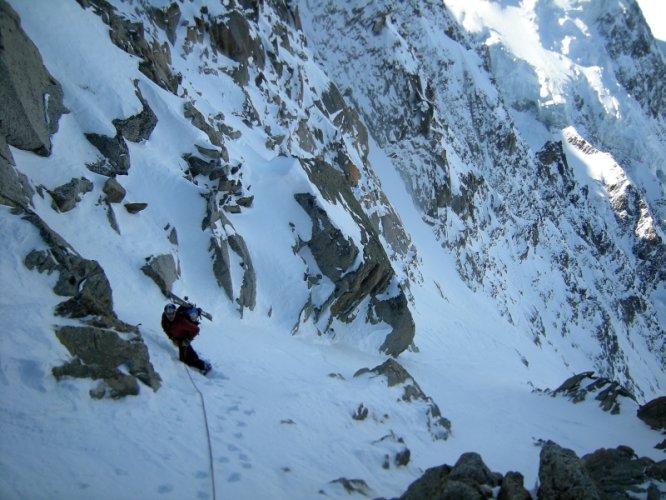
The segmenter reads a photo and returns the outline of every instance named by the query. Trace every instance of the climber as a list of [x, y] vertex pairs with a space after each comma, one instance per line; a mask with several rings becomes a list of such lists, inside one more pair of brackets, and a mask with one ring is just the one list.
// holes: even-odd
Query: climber
[[177, 308], [174, 304], [168, 303], [164, 308], [161, 320], [161, 324], [163, 329], [166, 334], [179, 349], [179, 357], [180, 361], [199, 370], [202, 374], [206, 375], [211, 369], [211, 365], [205, 361], [200, 359], [198, 355], [191, 345], [191, 341], [200, 333], [199, 322], [202, 310], [190, 304], [182, 305]]

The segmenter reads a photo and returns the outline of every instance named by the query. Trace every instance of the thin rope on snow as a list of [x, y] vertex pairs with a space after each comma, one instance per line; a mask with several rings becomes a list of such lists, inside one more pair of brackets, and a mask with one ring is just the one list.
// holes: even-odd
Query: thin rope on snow
[[213, 500], [216, 500], [216, 492], [214, 468], [213, 459], [212, 446], [211, 441], [208, 421], [204, 397], [202, 393], [197, 386], [191, 376], [190, 371], [188, 367], [184, 365], [185, 369], [192, 384], [196, 391], [199, 395], [203, 412], [204, 421], [208, 446], [209, 462], [211, 480], [212, 492], [212, 496]]

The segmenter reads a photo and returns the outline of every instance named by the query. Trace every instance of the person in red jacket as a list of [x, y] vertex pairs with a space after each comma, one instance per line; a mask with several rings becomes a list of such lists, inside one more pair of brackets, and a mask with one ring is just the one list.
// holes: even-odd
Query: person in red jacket
[[162, 328], [166, 334], [179, 349], [179, 360], [189, 366], [196, 368], [204, 374], [207, 374], [211, 368], [210, 364], [200, 359], [198, 355], [191, 345], [191, 341], [199, 334], [199, 319], [201, 314], [201, 310], [191, 305], [177, 307], [170, 303], [165, 306], [161, 321]]

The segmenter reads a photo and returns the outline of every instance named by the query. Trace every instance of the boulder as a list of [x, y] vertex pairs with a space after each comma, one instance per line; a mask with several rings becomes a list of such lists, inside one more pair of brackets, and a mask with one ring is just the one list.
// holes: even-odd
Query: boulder
[[147, 203], [139, 202], [132, 202], [128, 203], [125, 203], [124, 206], [127, 211], [131, 214], [136, 214], [146, 209], [148, 205]]
[[0, 122], [0, 134], [7, 143], [15, 147], [45, 156], [50, 155], [51, 147], [50, 136], [57, 131], [60, 116], [67, 111], [63, 104], [63, 94], [61, 86], [50, 74], [43, 64], [41, 56], [37, 48], [22, 30], [19, 17], [6, 1], [0, 0], [0, 84], [0, 107], [2, 111]]
[[501, 474], [494, 473], [487, 467], [478, 453], [472, 452], [462, 454], [449, 474], [449, 479], [471, 484], [486, 485], [493, 487], [499, 486], [502, 480]]
[[77, 203], [81, 201], [81, 195], [92, 191], [93, 187], [92, 182], [84, 177], [73, 179], [49, 192], [53, 200], [52, 207], [60, 212], [66, 212], [74, 208]]
[[500, 490], [498, 496], [498, 500], [531, 500], [531, 496], [524, 486], [524, 478], [522, 474], [514, 471], [509, 471], [502, 481]]
[[118, 181], [114, 177], [110, 177], [105, 183], [103, 187], [103, 191], [106, 196], [106, 203], [120, 203], [124, 199], [126, 195], [126, 191]]
[[156, 283], [160, 290], [165, 291], [171, 291], [172, 285], [180, 276], [180, 271], [177, 263], [172, 254], [164, 254], [166, 255], [152, 256], [146, 259], [146, 264], [141, 268], [142, 272], [148, 276]]
[[423, 499], [436, 500], [461, 499], [468, 500], [481, 500], [492, 496], [492, 489], [498, 487], [503, 477], [489, 470], [479, 455], [475, 453], [465, 453], [460, 457], [455, 466], [443, 465], [426, 470], [422, 477], [413, 482], [399, 499], [404, 500], [419, 500]]
[[552, 441], [547, 441], [542, 449], [540, 456], [539, 478], [540, 484], [538, 492], [539, 499], [577, 500], [582, 499], [597, 500], [601, 499], [592, 479], [585, 469], [583, 464], [574, 451], [561, 447]]

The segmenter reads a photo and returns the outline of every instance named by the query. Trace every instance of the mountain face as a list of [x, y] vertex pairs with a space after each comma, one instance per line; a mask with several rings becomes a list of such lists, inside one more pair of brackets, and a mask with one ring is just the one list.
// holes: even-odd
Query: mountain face
[[[278, 338], [300, 337], [325, 353], [349, 348], [348, 359], [391, 359], [355, 371], [345, 395], [360, 387], [374, 396], [377, 380], [386, 381], [385, 413], [354, 403], [353, 421], [372, 420], [384, 434], [356, 454], [360, 464], [367, 452], [386, 470], [408, 466], [412, 454], [388, 417], [396, 410], [399, 422], [415, 423], [428, 446], [455, 438], [456, 421], [446, 410], [468, 397], [443, 403], [445, 374], [465, 380], [463, 360], [469, 360], [490, 381], [507, 362], [493, 359], [508, 353], [522, 372], [511, 372], [512, 383], [529, 385], [537, 398], [567, 396], [578, 403], [591, 393], [608, 412], [643, 404], [663, 394], [666, 359], [666, 189], [666, 62], [634, 0], [501, 2], [428, 1], [228, 0], [213, 3], [153, 0], [76, 0], [55, 7], [49, 2], [0, 1], [0, 103], [0, 200], [9, 256], [2, 278], [38, 283], [19, 292], [26, 304], [39, 304], [39, 343], [58, 353], [38, 360], [56, 380], [94, 379], [89, 395], [98, 400], [165, 390], [171, 361], [155, 351], [171, 348], [151, 325], [170, 293], [189, 295], [237, 329], [270, 324]], [[592, 491], [601, 460], [635, 466], [633, 452], [578, 458], [544, 438], [539, 479], [546, 496], [563, 486], [546, 473], [564, 464], [583, 471]], [[455, 488], [469, 470], [481, 471], [480, 485], [508, 488], [517, 477], [492, 473], [477, 455], [463, 455], [455, 466], [428, 472], [425, 482], [411, 486], [405, 498], [425, 498], [438, 488]], [[419, 466], [388, 479], [382, 494], [399, 495], [434, 459], [424, 451]], [[366, 483], [344, 479], [325, 490], [375, 494]], [[395, 407], [396, 384], [403, 389], [397, 404], [413, 404], [415, 415]], [[78, 32], [56, 22], [43, 29], [49, 19], [72, 20]], [[3, 304], [10, 308], [12, 292], [3, 290]], [[573, 373], [582, 375], [551, 391]], [[11, 367], [17, 353], [2, 358]], [[329, 385], [346, 379], [333, 373]], [[660, 478], [654, 470], [641, 480]]]
[[[641, 174], [652, 193], [628, 180], [629, 170], [656, 168], [640, 161], [649, 156], [616, 116], [609, 115], [598, 89], [581, 74], [596, 41], [585, 46], [577, 33], [569, 34], [567, 58], [559, 64], [572, 66], [568, 73], [584, 81], [567, 81], [571, 88], [543, 88], [560, 82], [538, 82], [537, 71], [498, 36], [482, 33], [476, 37], [463, 34], [447, 9], [437, 2], [383, 2], [341, 6], [335, 2], [306, 2], [302, 17], [324, 68], [357, 106], [372, 136], [388, 152], [446, 251], [455, 255], [457, 271], [470, 288], [488, 293], [511, 324], [531, 332], [536, 343], [569, 342], [582, 335], [597, 339], [599, 350], [589, 353], [596, 370], [642, 393], [639, 373], [632, 374], [630, 347], [639, 337], [655, 355], [654, 369], [664, 365], [664, 333], [657, 312], [662, 306], [656, 297], [663, 288], [664, 270], [663, 219], [648, 207], [662, 205], [661, 173]], [[558, 9], [553, 2], [538, 2], [532, 14], [539, 24], [562, 18], [573, 24], [577, 16], [598, 33], [607, 56], [595, 54], [617, 78], [617, 85], [633, 96], [616, 104], [618, 114], [642, 114], [641, 127], [663, 156], [663, 117], [664, 91], [662, 75], [665, 65], [654, 43], [648, 43], [646, 26], [636, 5], [588, 14], [586, 2], [578, 2], [584, 8]], [[600, 156], [607, 152], [600, 185], [592, 186], [575, 164], [577, 155]], [[553, 57], [563, 52], [554, 40], [541, 36], [539, 49]], [[614, 158], [632, 158], [623, 169]], [[554, 39], [563, 30], [542, 30]], [[605, 200], [600, 205], [598, 190], [603, 186]], [[656, 381], [646, 381], [650, 391], [657, 388]], [[574, 43], [582, 56], [572, 55]]]

